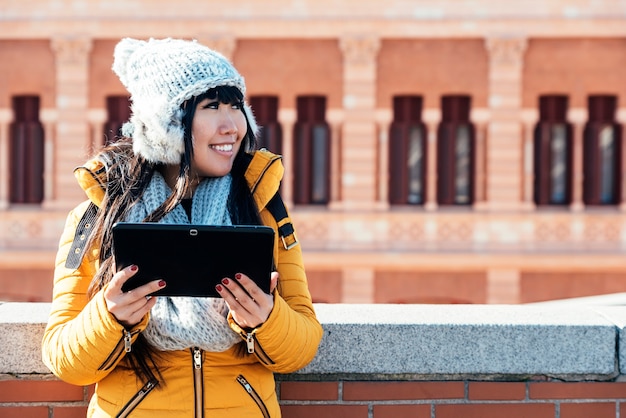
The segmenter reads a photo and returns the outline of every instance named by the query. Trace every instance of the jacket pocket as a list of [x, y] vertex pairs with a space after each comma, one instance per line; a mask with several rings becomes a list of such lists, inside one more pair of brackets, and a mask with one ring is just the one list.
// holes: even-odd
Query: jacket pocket
[[134, 411], [135, 409], [143, 400], [157, 385], [159, 381], [151, 380], [142, 387], [129, 401], [120, 411], [116, 416], [116, 418], [123, 418], [127, 417], [130, 413]]
[[264, 418], [270, 418], [269, 412], [266, 406], [261, 398], [255, 390], [243, 375], [239, 375], [237, 378], [238, 383], [242, 386], [259, 408]]

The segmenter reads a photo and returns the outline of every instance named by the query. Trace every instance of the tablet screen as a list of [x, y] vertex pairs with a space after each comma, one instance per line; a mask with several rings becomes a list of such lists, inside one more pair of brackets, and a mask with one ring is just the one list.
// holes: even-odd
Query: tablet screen
[[123, 284], [122, 291], [128, 291], [153, 280], [162, 279], [166, 281], [167, 286], [154, 293], [155, 295], [174, 296], [219, 297], [214, 287], [225, 277], [234, 278], [235, 273], [243, 273], [255, 281], [264, 292], [269, 293], [270, 283], [270, 276], [273, 266], [274, 230], [267, 226], [230, 226], [180, 225], [149, 223], [117, 223], [113, 228], [113, 249], [117, 271], [133, 264], [139, 267], [138, 273]]

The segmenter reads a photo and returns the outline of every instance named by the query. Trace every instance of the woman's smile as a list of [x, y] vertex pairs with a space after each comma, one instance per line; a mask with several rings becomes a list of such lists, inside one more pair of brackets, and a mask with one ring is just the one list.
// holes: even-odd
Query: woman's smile
[[230, 144], [222, 144], [210, 145], [210, 148], [218, 152], [218, 153], [227, 154], [228, 156], [232, 155], [233, 149], [234, 148], [232, 143]]

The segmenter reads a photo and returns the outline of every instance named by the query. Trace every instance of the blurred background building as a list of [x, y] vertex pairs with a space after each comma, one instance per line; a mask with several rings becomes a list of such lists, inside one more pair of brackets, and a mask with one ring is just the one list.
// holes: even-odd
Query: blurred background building
[[0, 3], [0, 301], [50, 301], [55, 250], [68, 210], [85, 198], [71, 171], [114, 136], [129, 114], [127, 93], [111, 69], [113, 48], [121, 37], [192, 37], [229, 57], [247, 80], [248, 98], [263, 129], [262, 145], [282, 155], [286, 171], [281, 193], [290, 208], [304, 252], [312, 294], [317, 302], [400, 303], [519, 303], [626, 291], [626, 166], [622, 127], [626, 120], [626, 0], [529, 0], [525, 2], [505, 0], [345, 0], [245, 0], [240, 2], [137, 0], [113, 1], [6, 1]]

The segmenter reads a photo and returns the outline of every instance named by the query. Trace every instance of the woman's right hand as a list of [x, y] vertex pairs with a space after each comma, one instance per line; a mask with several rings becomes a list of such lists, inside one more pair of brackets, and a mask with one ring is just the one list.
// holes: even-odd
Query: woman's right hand
[[104, 296], [108, 311], [115, 316], [118, 322], [126, 328], [130, 328], [139, 323], [142, 319], [156, 303], [156, 297], [148, 296], [167, 285], [164, 280], [156, 280], [126, 292], [121, 291], [124, 283], [138, 272], [138, 268], [135, 264], [118, 271], [112, 278], [109, 284], [104, 291]]

